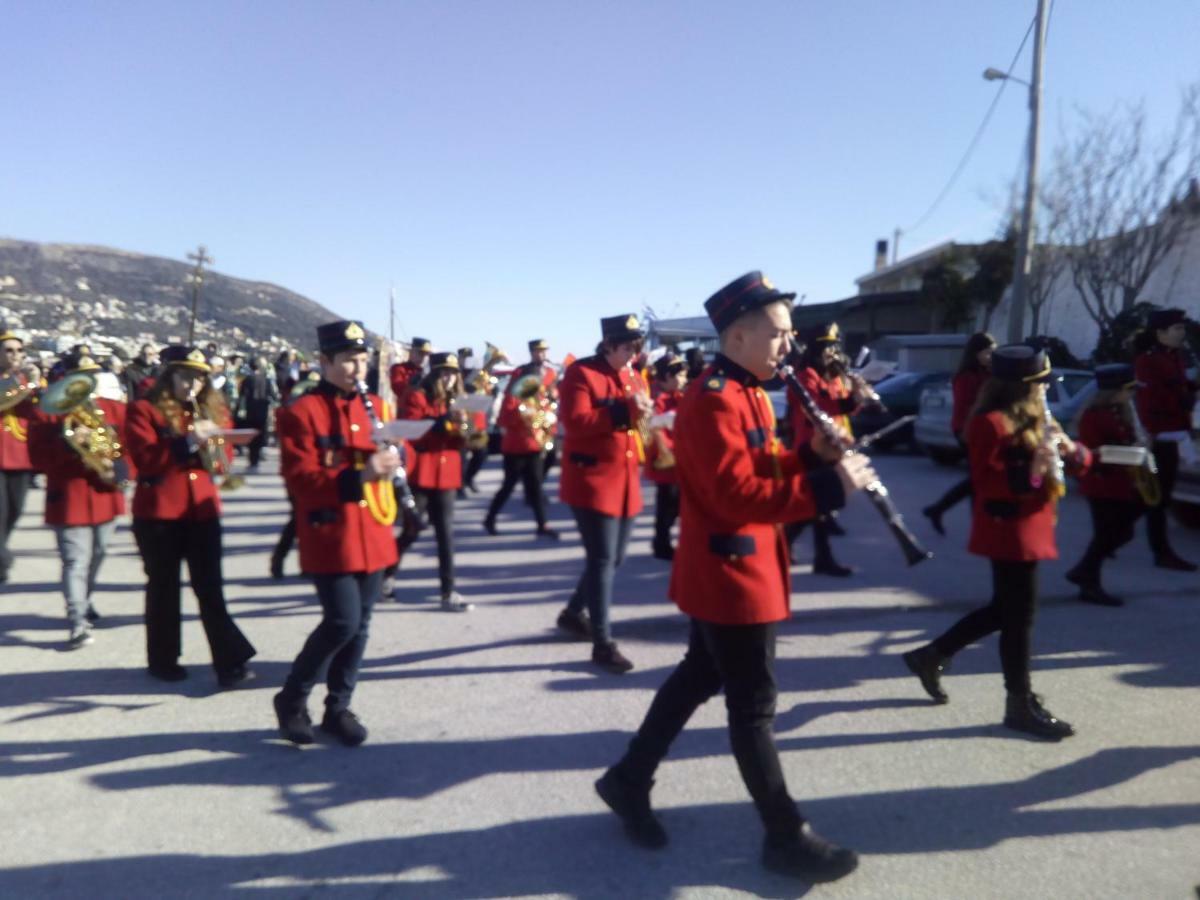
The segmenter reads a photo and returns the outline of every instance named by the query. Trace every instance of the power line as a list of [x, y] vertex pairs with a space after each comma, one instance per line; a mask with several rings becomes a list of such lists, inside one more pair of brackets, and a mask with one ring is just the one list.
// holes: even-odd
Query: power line
[[[961, 159], [943, 188], [923, 215], [912, 225], [900, 231], [905, 234], [916, 231], [933, 215], [950, 192], [970, 161], [998, 105], [1000, 99], [1008, 83], [1008, 78], [1001, 79], [996, 94]], [[1036, 17], [1031, 22], [1009, 66], [1005, 72], [1005, 76], [1010, 76], [1026, 45], [1036, 22]]]

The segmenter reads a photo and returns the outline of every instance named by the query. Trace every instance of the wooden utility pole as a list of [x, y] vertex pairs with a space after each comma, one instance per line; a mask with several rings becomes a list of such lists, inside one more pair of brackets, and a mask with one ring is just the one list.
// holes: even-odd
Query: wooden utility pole
[[190, 277], [192, 288], [191, 313], [187, 340], [189, 346], [194, 344], [199, 295], [203, 281], [203, 269], [206, 264], [211, 264], [216, 261], [208, 255], [205, 245], [199, 245], [196, 252], [187, 254], [187, 258], [195, 262], [195, 266]]

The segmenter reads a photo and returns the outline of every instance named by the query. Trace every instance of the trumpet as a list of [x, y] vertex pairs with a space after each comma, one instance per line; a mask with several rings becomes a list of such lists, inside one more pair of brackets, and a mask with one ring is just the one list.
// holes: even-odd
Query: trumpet
[[[245, 477], [228, 471], [227, 458], [224, 450], [226, 442], [223, 436], [217, 435], [201, 440], [197, 440], [196, 452], [204, 469], [213, 479], [220, 491], [229, 492], [239, 489], [245, 485]], [[189, 400], [194, 421], [203, 418], [196, 396], [190, 395]]]
[[1066, 492], [1065, 466], [1060, 452], [1062, 430], [1054, 418], [1043, 397], [1043, 446], [1052, 458], [1049, 468], [1046, 473], [1035, 473], [1031, 478], [1031, 484], [1036, 490], [1048, 482], [1048, 489], [1051, 496], [1055, 498], [1062, 497]]

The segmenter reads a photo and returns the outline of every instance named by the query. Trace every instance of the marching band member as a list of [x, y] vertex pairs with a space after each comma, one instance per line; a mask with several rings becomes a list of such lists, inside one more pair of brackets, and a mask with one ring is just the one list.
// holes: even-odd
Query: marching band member
[[[817, 326], [804, 351], [797, 376], [819, 407], [838, 422], [847, 434], [851, 433], [849, 418], [862, 404], [864, 399], [860, 391], [850, 389], [839, 370], [842, 353], [840, 330], [835, 322]], [[814, 548], [813, 573], [846, 578], [854, 570], [839, 564], [833, 556], [830, 536], [841, 531], [832, 515], [822, 515], [813, 521]], [[811, 439], [814, 429], [796, 398], [788, 390], [789, 416], [795, 447], [805, 446]], [[807, 522], [789, 524], [786, 535], [790, 545], [802, 531]]]
[[[655, 532], [653, 542], [653, 554], [656, 558], [669, 561], [673, 558], [671, 531], [679, 512], [679, 490], [674, 457], [673, 427], [662, 427], [652, 430], [650, 446], [646, 448], [645, 476], [656, 485], [655, 516]], [[686, 361], [674, 353], [667, 353], [656, 361], [653, 367], [657, 392], [654, 401], [654, 414], [659, 415], [675, 411], [679, 404], [688, 378]]]
[[[69, 630], [68, 647], [74, 650], [92, 642], [92, 624], [101, 618], [91, 600], [100, 567], [117, 525], [117, 517], [125, 513], [124, 484], [129, 480], [132, 470], [124, 456], [126, 404], [93, 394], [89, 401], [100, 421], [95, 426], [110, 429], [107, 443], [114, 455], [92, 458], [89, 466], [79, 448], [88, 446], [92, 428], [74, 415], [67, 434], [68, 413], [51, 415], [41, 410], [30, 427], [29, 440], [30, 452], [47, 478], [44, 522], [54, 530], [62, 564], [62, 584]], [[80, 373], [100, 373], [101, 367], [89, 356], [73, 354], [64, 359], [65, 378]]]
[[[700, 705], [724, 689], [731, 748], [766, 831], [762, 860], [773, 871], [813, 881], [830, 881], [848, 874], [857, 866], [857, 854], [828, 842], [812, 829], [789, 794], [772, 731], [777, 691], [774, 667], [777, 625], [790, 617], [788, 549], [780, 525], [810, 518], [844, 504], [846, 495], [876, 478], [864, 456], [841, 457], [818, 435], [794, 452], [783, 451], [774, 435], [775, 416], [761, 382], [772, 379], [791, 339], [790, 302], [796, 294], [779, 292], [757, 271], [730, 283], [706, 301], [705, 308], [719, 334], [721, 350], [711, 365], [689, 386], [679, 406], [675, 427], [677, 468], [682, 500], [682, 526], [670, 583], [670, 597], [690, 619], [689, 644], [683, 660], [662, 685], [624, 756], [595, 783], [600, 797], [620, 817], [631, 840], [647, 848], [665, 847], [668, 836], [651, 808], [649, 795], [655, 773], [674, 740]], [[826, 466], [822, 456], [838, 460]], [[570, 444], [565, 463], [570, 470]]]
[[425, 362], [432, 349], [431, 343], [427, 338], [414, 337], [411, 342], [409, 354], [406, 361], [392, 365], [389, 372], [389, 378], [397, 407], [403, 403], [408, 390], [418, 384], [423, 376]]
[[[314, 737], [306, 699], [319, 680], [326, 679], [327, 693], [321, 728], [350, 747], [363, 743], [368, 731], [349, 708], [367, 639], [372, 610], [382, 594], [384, 570], [397, 565], [398, 557], [393, 531], [397, 507], [391, 479], [400, 462], [398, 454], [375, 444], [373, 419], [356, 385], [367, 376], [368, 351], [361, 322], [337, 321], [317, 328], [322, 378], [318, 386], [285, 408], [279, 416], [281, 466], [286, 485], [294, 500], [302, 571], [313, 578], [323, 617], [302, 647], [281, 690], [272, 700], [283, 737], [297, 744], [312, 744]], [[367, 395], [381, 419], [388, 417], [377, 396]]]
[[[534, 418], [538, 409], [550, 410], [554, 401], [552, 379], [548, 384], [545, 362], [548, 345], [539, 339], [529, 341], [531, 361], [512, 372], [497, 420], [502, 432], [503, 480], [485, 515], [484, 528], [491, 535], [499, 534], [496, 519], [518, 482], [522, 483], [526, 502], [534, 512], [538, 536], [558, 540], [558, 533], [548, 526], [543, 484], [549, 466], [548, 457], [553, 450], [554, 430], [544, 433], [535, 426]], [[526, 397], [515, 396], [514, 387], [528, 383], [525, 377], [533, 375], [539, 385], [536, 394]]]
[[1152, 441], [1161, 489], [1161, 501], [1146, 511], [1148, 537], [1157, 567], [1181, 571], [1196, 571], [1197, 565], [1182, 558], [1171, 548], [1167, 535], [1167, 516], [1178, 471], [1182, 445], [1194, 457], [1195, 451], [1191, 441], [1192, 412], [1196, 402], [1197, 385], [1187, 378], [1187, 355], [1184, 349], [1187, 322], [1185, 310], [1172, 308], [1153, 311], [1149, 316], [1147, 329], [1138, 336], [1135, 376], [1141, 386], [1136, 394], [1136, 408], [1142, 425]]
[[[952, 380], [952, 405], [951, 430], [960, 447], [965, 448], [963, 437], [968, 418], [975, 405], [980, 390], [989, 377], [991, 356], [996, 344], [995, 339], [986, 332], [979, 332], [972, 335], [967, 341], [957, 370]], [[942, 516], [960, 501], [971, 496], [971, 481], [969, 475], [954, 486], [932, 505], [925, 507], [922, 511], [939, 534], [945, 534]]]
[[[14, 558], [8, 548], [9, 538], [24, 508], [26, 495], [34, 473], [28, 446], [28, 432], [35, 409], [32, 395], [40, 383], [40, 376], [26, 359], [23, 340], [5, 327], [0, 326], [0, 378], [8, 379], [13, 396], [24, 396], [20, 401], [0, 411], [0, 585], [7, 583]], [[7, 401], [9, 397], [7, 393], [0, 400]]]
[[[1081, 561], [1066, 574], [1067, 580], [1080, 587], [1080, 599], [1085, 602], [1112, 607], [1124, 605], [1122, 600], [1104, 590], [1101, 583], [1101, 568], [1105, 560], [1132, 539], [1136, 522], [1145, 510], [1134, 479], [1134, 470], [1131, 466], [1106, 464], [1098, 461], [1079, 478], [1080, 493], [1087, 498], [1093, 525], [1093, 535]], [[1102, 445], [1135, 445], [1137, 436], [1133, 420], [1132, 399], [1136, 383], [1132, 366], [1124, 364], [1098, 366], [1094, 374], [1098, 389], [1080, 415], [1078, 428], [1079, 442], [1094, 451]]]
[[219, 495], [212, 475], [227, 465], [230, 457], [212, 435], [230, 423], [230, 414], [221, 394], [206, 383], [210, 368], [201, 349], [172, 344], [159, 355], [164, 368], [146, 397], [130, 404], [127, 419], [127, 450], [138, 474], [132, 509], [132, 529], [146, 572], [145, 618], [149, 673], [164, 682], [186, 679], [188, 671], [177, 662], [181, 652], [181, 563], [185, 560], [220, 687], [231, 688], [254, 677], [247, 664], [256, 652], [227, 611], [221, 568], [222, 544]]
[[[472, 493], [479, 493], [474, 481], [488, 458], [489, 452], [488, 444], [489, 418], [486, 410], [469, 413], [471, 435], [475, 443], [467, 447], [464, 466], [463, 485], [458, 492], [458, 498], [465, 499], [468, 488]], [[490, 392], [490, 377], [486, 371], [467, 367], [467, 361], [473, 358], [473, 350], [469, 346], [458, 349], [459, 362], [462, 369], [462, 378], [465, 392], [469, 394]]]
[[[270, 565], [270, 574], [273, 580], [282, 580], [284, 576], [284, 564], [295, 542], [296, 536], [296, 519], [294, 499], [289, 491], [287, 495], [289, 507], [289, 517], [281, 532], [271, 556]], [[279, 434], [279, 415], [285, 407], [305, 394], [320, 382], [320, 372], [310, 371], [303, 379], [289, 389], [283, 397], [283, 404], [275, 408], [275, 432]]]
[[439, 578], [441, 593], [441, 610], [451, 612], [466, 612], [473, 608], [455, 589], [454, 552], [454, 508], [456, 495], [463, 483], [463, 453], [466, 420], [465, 413], [453, 409], [454, 399], [464, 394], [458, 358], [454, 353], [435, 353], [430, 356], [430, 373], [408, 391], [403, 410], [403, 419], [433, 419], [434, 425], [424, 436], [411, 442], [416, 452], [416, 462], [409, 476], [417, 506], [433, 527], [437, 544]]
[[630, 366], [640, 351], [645, 334], [635, 314], [601, 318], [602, 340], [593, 356], [577, 361], [568, 368], [561, 385], [561, 408], [565, 437], [559, 496], [571, 509], [577, 523], [586, 554], [585, 566], [573, 595], [557, 620], [558, 627], [569, 635], [593, 642], [592, 662], [618, 675], [634, 668], [611, 639], [610, 610], [615, 569], [623, 562], [634, 519], [642, 508], [638, 468], [644, 460], [644, 448], [639, 432], [640, 423], [651, 415], [653, 409], [646, 386]]
[[1047, 421], [1045, 386], [1052, 376], [1046, 353], [1023, 344], [996, 348], [992, 358], [992, 376], [983, 388], [966, 430], [973, 494], [973, 516], [968, 551], [990, 559], [993, 591], [991, 603], [966, 615], [933, 642], [903, 655], [903, 660], [937, 704], [949, 702], [940, 684], [940, 674], [957, 652], [997, 630], [1007, 699], [1004, 726], [1055, 742], [1075, 733], [1071, 726], [1050, 713], [1032, 691], [1030, 675], [1030, 644], [1036, 606], [1038, 561], [1058, 558], [1054, 532], [1058, 499], [1063, 489], [1059, 459], [1078, 472], [1085, 472], [1091, 464], [1090, 452]]

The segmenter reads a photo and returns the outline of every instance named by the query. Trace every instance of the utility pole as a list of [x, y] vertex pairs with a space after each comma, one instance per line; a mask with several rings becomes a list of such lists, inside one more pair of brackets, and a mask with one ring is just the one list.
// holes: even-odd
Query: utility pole
[[195, 262], [195, 266], [190, 276], [190, 280], [192, 284], [192, 291], [191, 314], [187, 339], [189, 347], [194, 344], [199, 295], [203, 280], [203, 267], [207, 264], [211, 264], [215, 262], [213, 258], [208, 256], [205, 245], [199, 245], [196, 252], [187, 254], [187, 258]]
[[900, 239], [903, 232], [899, 227], [895, 227], [893, 234], [892, 257], [891, 264], [895, 265], [898, 259], [898, 254]]
[[391, 285], [389, 291], [389, 339], [394, 346], [395, 340], [395, 294], [394, 285]]
[[1031, 81], [1029, 87], [1030, 120], [1028, 138], [1028, 156], [1025, 195], [1016, 249], [1007, 328], [1007, 343], [1019, 343], [1024, 338], [1024, 315], [1028, 302], [1028, 278], [1036, 239], [1035, 216], [1037, 197], [1038, 155], [1044, 44], [1047, 24], [1047, 0], [1038, 0], [1037, 7]]

